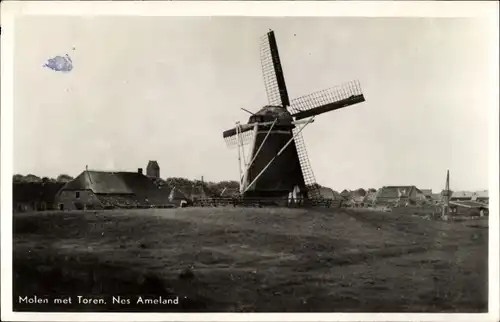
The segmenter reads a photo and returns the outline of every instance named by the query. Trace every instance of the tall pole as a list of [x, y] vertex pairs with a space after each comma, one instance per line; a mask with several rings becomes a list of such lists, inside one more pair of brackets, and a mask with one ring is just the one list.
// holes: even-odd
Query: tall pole
[[[246, 186], [247, 182], [247, 178], [249, 173], [250, 168], [260, 148], [259, 148], [252, 160], [246, 165], [243, 175], [242, 185], [242, 189], [240, 189], [240, 192], [244, 190]], [[250, 148], [250, 156], [251, 156], [254, 150], [257, 136], [258, 134], [258, 123], [255, 123], [254, 127], [253, 134], [252, 142]], [[263, 143], [266, 140], [264, 139]]]
[[236, 132], [237, 138], [236, 136], [238, 151], [238, 157], [239, 175], [239, 179], [240, 191], [241, 193], [243, 188], [242, 185], [242, 170], [241, 163], [240, 144], [240, 136], [239, 138], [240, 132], [240, 126], [239, 122], [237, 122], [236, 127]]
[[449, 212], [450, 192], [450, 186], [449, 181], [450, 183], [449, 176], [449, 170], [447, 170], [446, 182], [445, 185], [443, 205], [442, 216], [443, 219], [446, 220], [448, 219]]

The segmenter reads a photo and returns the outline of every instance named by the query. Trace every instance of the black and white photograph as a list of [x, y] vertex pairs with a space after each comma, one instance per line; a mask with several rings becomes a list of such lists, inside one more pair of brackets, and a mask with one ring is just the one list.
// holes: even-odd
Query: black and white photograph
[[2, 48], [9, 41], [10, 49], [3, 48], [2, 74], [2, 102], [2, 295], [2, 319], [18, 320], [27, 312], [31, 321], [52, 313], [80, 313], [71, 320], [89, 320], [88, 314], [124, 313], [132, 314], [159, 313], [167, 321], [168, 314], [217, 313], [283, 313], [281, 320], [296, 313], [336, 313], [361, 314], [373, 321], [371, 314], [410, 314], [467, 314], [474, 321], [498, 320], [498, 270], [498, 68], [498, 42], [491, 41], [497, 35], [498, 3], [467, 4], [479, 14], [444, 15], [445, 10], [461, 4], [449, 2], [449, 6], [430, 9], [435, 15], [331, 14], [268, 14], [261, 8], [250, 14], [218, 14], [216, 9], [172, 15], [168, 9], [150, 14], [97, 14], [98, 5], [82, 13], [35, 14], [12, 9], [8, 21], [2, 17]]

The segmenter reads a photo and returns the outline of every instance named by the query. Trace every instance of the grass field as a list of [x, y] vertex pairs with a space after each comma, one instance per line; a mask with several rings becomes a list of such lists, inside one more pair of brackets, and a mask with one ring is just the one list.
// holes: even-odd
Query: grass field
[[[51, 212], [15, 214], [14, 219], [14, 309], [44, 311], [58, 310], [99, 311], [157, 311], [295, 312], [487, 312], [487, 282], [488, 218], [466, 222], [442, 222], [426, 220], [412, 216], [356, 210], [324, 209], [320, 210], [255, 208], [183, 208], [116, 211]], [[66, 294], [108, 298], [105, 305], [40, 305], [18, 304], [18, 296], [61, 296]], [[154, 305], [134, 304], [136, 295], [163, 296], [179, 296], [179, 305]], [[114, 295], [133, 299], [130, 305], [112, 304], [109, 298]], [[190, 278], [186, 271], [189, 266], [194, 276]]]

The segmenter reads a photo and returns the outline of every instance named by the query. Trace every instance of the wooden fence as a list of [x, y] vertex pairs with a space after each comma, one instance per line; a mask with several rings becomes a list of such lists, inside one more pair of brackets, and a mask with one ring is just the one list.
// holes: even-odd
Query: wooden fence
[[341, 207], [341, 200], [319, 199], [297, 199], [290, 201], [286, 198], [231, 198], [217, 197], [215, 198], [210, 198], [198, 199], [193, 201], [193, 206], [198, 207], [222, 207], [226, 206], [241, 207], [287, 207], [291, 208], [310, 207], [337, 208]]

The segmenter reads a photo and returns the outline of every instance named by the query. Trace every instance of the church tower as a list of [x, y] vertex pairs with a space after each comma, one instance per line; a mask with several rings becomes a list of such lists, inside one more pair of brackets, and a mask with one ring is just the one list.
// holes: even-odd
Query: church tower
[[147, 166], [146, 170], [146, 174], [148, 177], [159, 178], [160, 178], [160, 168], [157, 161], [151, 160], [150, 160]]

